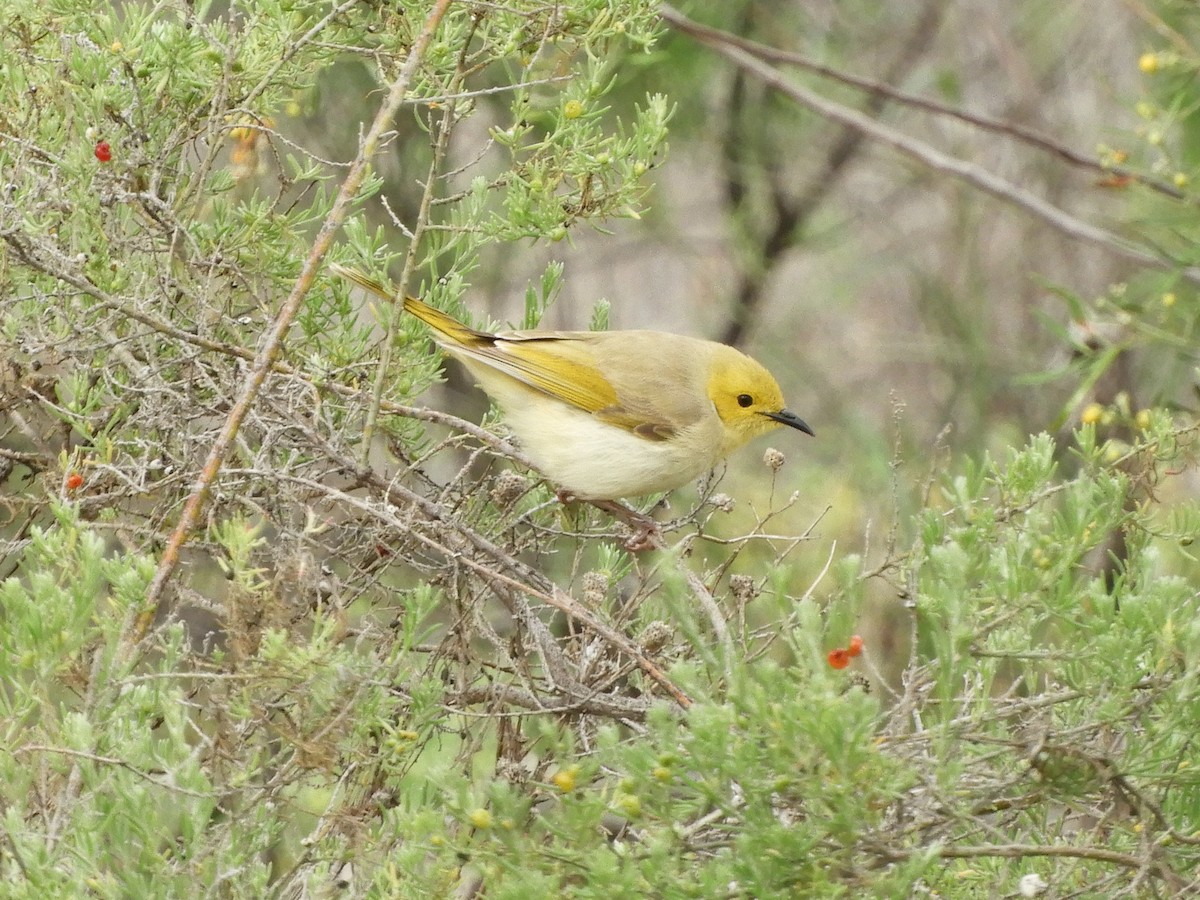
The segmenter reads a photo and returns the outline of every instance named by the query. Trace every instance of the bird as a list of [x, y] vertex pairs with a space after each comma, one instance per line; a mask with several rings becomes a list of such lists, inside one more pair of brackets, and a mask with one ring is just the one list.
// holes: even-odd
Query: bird
[[[486, 331], [475, 329], [415, 297], [405, 296], [402, 307], [432, 329], [435, 342], [466, 368], [481, 388], [497, 403], [513, 435], [539, 471], [557, 486], [560, 500], [584, 500], [628, 518], [641, 529], [627, 544], [633, 550], [655, 545], [657, 522], [618, 503], [622, 499], [671, 491], [700, 477], [751, 440], [783, 425], [816, 436], [802, 418], [785, 408], [782, 390], [765, 366], [731, 346], [694, 337], [649, 330], [577, 331]], [[381, 283], [356, 269], [333, 264], [334, 272], [390, 303], [398, 298]]]

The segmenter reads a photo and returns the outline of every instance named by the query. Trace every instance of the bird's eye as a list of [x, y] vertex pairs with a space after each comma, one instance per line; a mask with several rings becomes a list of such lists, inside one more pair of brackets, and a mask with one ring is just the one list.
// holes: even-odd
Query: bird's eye
[[747, 408], [753, 404], [753, 399], [751, 395], [743, 393], [737, 396], [736, 400], [740, 407]]

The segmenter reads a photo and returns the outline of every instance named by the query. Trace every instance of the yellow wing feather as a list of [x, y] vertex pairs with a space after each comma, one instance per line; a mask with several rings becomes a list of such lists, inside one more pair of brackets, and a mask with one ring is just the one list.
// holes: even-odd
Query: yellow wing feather
[[[430, 326], [439, 336], [439, 342], [448, 350], [516, 379], [532, 388], [597, 416], [602, 420], [652, 440], [664, 439], [673, 431], [667, 425], [652, 423], [623, 409], [617, 392], [598, 367], [598, 362], [582, 339], [589, 333], [515, 332], [496, 334], [474, 329], [414, 297], [404, 297], [403, 308]], [[383, 284], [359, 271], [333, 263], [331, 270], [390, 303], [398, 299]]]

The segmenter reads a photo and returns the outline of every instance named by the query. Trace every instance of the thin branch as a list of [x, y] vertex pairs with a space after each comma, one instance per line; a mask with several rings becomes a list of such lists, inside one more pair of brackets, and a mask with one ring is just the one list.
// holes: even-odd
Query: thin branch
[[[308, 478], [281, 474], [280, 478], [338, 498], [343, 503], [388, 521], [393, 527], [402, 528], [418, 542], [447, 559], [459, 562], [489, 582], [506, 587], [551, 606], [583, 625], [635, 660], [642, 671], [665, 690], [682, 707], [687, 708], [694, 702], [664, 674], [660, 668], [626, 637], [601, 620], [575, 599], [491, 542], [452, 517], [446, 515], [438, 505], [399, 485], [389, 482], [372, 472], [361, 473], [364, 483], [385, 492], [390, 503], [399, 507], [413, 506], [421, 510], [430, 522], [454, 530], [469, 543], [520, 577], [514, 578], [486, 566], [471, 557], [409, 527], [403, 521], [363, 500]], [[630, 709], [622, 714], [633, 714]]]
[[896, 150], [935, 171], [955, 177], [992, 196], [1021, 208], [1072, 239], [1097, 245], [1122, 258], [1142, 266], [1176, 273], [1193, 284], [1200, 284], [1200, 266], [1181, 265], [1178, 261], [1151, 251], [1114, 233], [1074, 217], [1050, 203], [975, 164], [948, 155], [919, 140], [880, 123], [851, 108], [835, 102], [790, 81], [780, 72], [729, 40], [733, 36], [695, 23], [665, 4], [660, 12], [666, 21], [712, 49], [735, 65], [814, 112], [862, 131], [869, 137]]
[[884, 81], [853, 75], [815, 61], [801, 54], [776, 48], [687, 19], [671, 7], [665, 5], [660, 12], [662, 19], [682, 31], [701, 40], [708, 36], [738, 48], [764, 61], [793, 66], [890, 101], [937, 115], [949, 117], [988, 132], [1000, 134], [1047, 152], [1075, 166], [1103, 176], [1115, 176], [1132, 180], [1174, 199], [1200, 204], [1200, 197], [1191, 197], [1173, 185], [1120, 165], [1107, 165], [1090, 156], [1081, 153], [1047, 135], [1022, 125], [971, 112], [898, 89]]
[[711, 592], [696, 573], [681, 564], [679, 568], [691, 592], [710, 621], [714, 634], [721, 649], [721, 660], [727, 683], [732, 683], [734, 676], [733, 666], [734, 648], [729, 630], [723, 614]]
[[506, 84], [467, 91], [409, 99], [405, 101], [405, 105], [429, 105], [493, 95], [527, 89], [531, 87], [551, 85], [571, 81], [571, 76], [561, 75], [512, 84]]
[[142, 639], [157, 613], [166, 585], [177, 565], [182, 547], [197, 524], [211, 488], [247, 414], [282, 348], [290, 328], [315, 277], [322, 259], [349, 212], [366, 175], [370, 161], [378, 150], [380, 140], [403, 101], [418, 67], [451, 0], [437, 0], [430, 12], [383, 104], [377, 114], [306, 259], [300, 275], [262, 343], [250, 371], [218, 437], [212, 447], [176, 527], [164, 549], [141, 611], [129, 632], [125, 644], [125, 654]]
[[[403, 297], [417, 264], [417, 255], [429, 221], [431, 205], [453, 128], [458, 119], [458, 103], [454, 100], [443, 110], [437, 135], [433, 143], [432, 154], [415, 222], [410, 234], [402, 272], [397, 287], [397, 294]], [[394, 314], [388, 316], [370, 402], [366, 412], [360, 452], [360, 464], [365, 466], [370, 454], [384, 392], [391, 372], [391, 364], [399, 318]], [[458, 60], [450, 86], [454, 90], [464, 85], [466, 76], [466, 55], [479, 23], [478, 17], [473, 17], [471, 26], [463, 37]]]
[[[1179, 875], [1161, 862], [1149, 860], [1103, 847], [1081, 847], [1035, 844], [986, 844], [975, 846], [966, 845], [942, 846], [935, 851], [938, 856], [948, 859], [999, 858], [1022, 859], [1032, 857], [1046, 857], [1090, 860], [1110, 863], [1138, 870], [1147, 869], [1170, 884], [1177, 885], [1181, 883]], [[908, 859], [909, 855], [887, 850], [884, 855], [896, 861]]]
[[28, 744], [12, 750], [13, 755], [40, 753], [51, 753], [77, 760], [86, 760], [98, 764], [123, 769], [143, 779], [157, 787], [186, 796], [202, 799], [212, 799], [212, 794], [199, 792], [182, 787], [175, 783], [168, 777], [158, 778], [150, 773], [146, 772], [119, 758], [105, 756], [69, 748], [35, 744]]
[[[468, 688], [453, 696], [459, 703], [469, 705], [485, 704], [489, 705], [504, 704], [546, 715], [558, 715], [572, 713], [581, 713], [611, 717], [630, 717], [632, 708], [641, 717], [652, 704], [643, 698], [622, 698], [622, 703], [630, 705], [626, 707], [613, 705], [611, 698], [601, 695], [584, 698], [570, 697], [547, 692], [536, 694], [511, 686], [493, 683], [486, 685]], [[492, 709], [485, 714], [485, 718], [494, 718], [501, 715]], [[455, 709], [456, 714], [468, 714], [461, 710]]]
[[[721, 338], [723, 343], [738, 346], [752, 324], [755, 311], [762, 300], [768, 274], [796, 242], [797, 236], [841, 180], [866, 143], [865, 133], [844, 124], [802, 190], [795, 194], [772, 167], [768, 167], [770, 219], [755, 251], [755, 257], [742, 266], [730, 322]], [[733, 163], [741, 163], [750, 146], [746, 137], [752, 128], [761, 129], [767, 118], [761, 105], [751, 108], [738, 100], [744, 92], [745, 72], [739, 72], [734, 85], [734, 95], [729, 104], [728, 126], [723, 137], [728, 202], [735, 211], [743, 206], [745, 191], [742, 172]], [[900, 52], [883, 74], [887, 81], [900, 81], [922, 56], [937, 31], [944, 8], [944, 0], [927, 0]], [[865, 109], [867, 115], [877, 119], [891, 98], [883, 91], [871, 94]], [[763, 46], [747, 40], [748, 49]]]

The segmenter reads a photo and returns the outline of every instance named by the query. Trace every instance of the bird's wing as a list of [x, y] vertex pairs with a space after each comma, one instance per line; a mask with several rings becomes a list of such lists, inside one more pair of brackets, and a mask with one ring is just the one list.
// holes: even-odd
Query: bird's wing
[[[665, 441], [712, 410], [678, 386], [696, 383], [695, 362], [699, 354], [682, 351], [669, 356], [679, 361], [675, 367], [665, 366], [661, 350], [666, 342], [691, 342], [688, 338], [654, 332], [509, 332], [493, 334], [471, 328], [439, 310], [412, 297], [403, 298], [403, 307], [438, 332], [440, 344], [451, 352], [501, 372], [534, 389], [591, 414], [605, 422], [652, 441]], [[381, 298], [390, 301], [399, 299], [381, 283], [356, 270], [333, 263], [332, 270]], [[606, 365], [604, 361], [613, 359], [613, 350], [618, 350], [623, 366]]]
[[616, 391], [597, 367], [595, 358], [586, 347], [588, 333], [560, 332], [509, 332], [494, 334], [470, 328], [452, 317], [414, 298], [404, 299], [404, 308], [421, 319], [440, 335], [439, 342], [448, 350], [483, 364], [546, 394], [591, 413], [618, 404]]
[[[491, 342], [476, 341], [451, 347], [457, 352], [504, 373], [541, 392], [593, 415], [598, 419], [651, 441], [668, 440], [695, 416], [681, 415], [677, 404], [670, 404], [672, 379], [628, 377], [627, 372], [616, 372], [602, 361], [611, 355], [604, 352], [606, 342], [619, 340], [628, 357], [628, 340], [639, 341], [641, 334], [628, 332], [511, 332], [496, 335]], [[634, 354], [651, 362], [657, 358], [647, 345], [645, 355]]]
[[599, 346], [612, 342], [617, 352], [598, 352], [604, 360], [621, 359], [621, 365], [602, 364], [601, 369], [613, 387], [618, 399], [616, 406], [597, 411], [598, 418], [620, 425], [648, 440], [667, 440], [713, 415], [713, 408], [706, 391], [708, 376], [704, 341], [668, 333], [648, 331], [597, 332], [596, 339]]
[[619, 405], [619, 398], [614, 388], [596, 365], [593, 357], [570, 333], [541, 336], [518, 334], [492, 336], [491, 340], [448, 344], [447, 348], [515, 379], [536, 390], [590, 413]]

